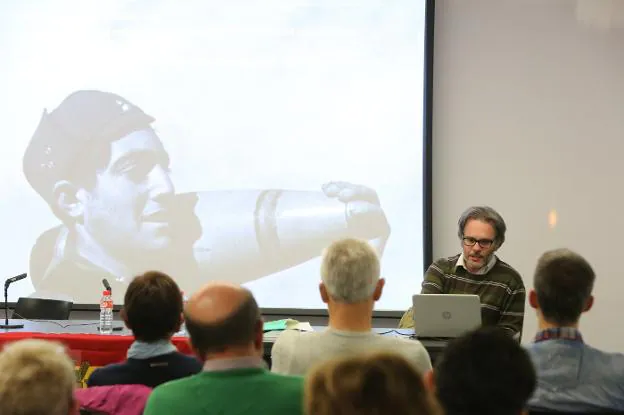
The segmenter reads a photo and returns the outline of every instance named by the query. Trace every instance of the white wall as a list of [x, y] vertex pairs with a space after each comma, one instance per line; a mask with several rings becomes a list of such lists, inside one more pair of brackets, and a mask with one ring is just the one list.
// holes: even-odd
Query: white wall
[[[608, 17], [622, 11], [622, 1], [591, 0], [613, 10], [582, 10], [576, 0], [437, 0], [435, 38], [433, 161], [433, 257], [452, 255], [460, 250], [456, 234], [456, 221], [463, 208], [473, 204], [488, 204], [498, 209], [508, 223], [507, 242], [500, 251], [500, 257], [520, 271], [529, 289], [536, 260], [544, 250], [567, 246], [586, 256], [597, 272], [595, 308], [583, 318], [581, 327], [587, 341], [598, 347], [624, 352], [624, 332], [621, 328], [624, 317], [624, 207], [622, 163], [624, 151], [624, 28], [609, 28], [609, 22], [623, 23], [624, 19]], [[536, 330], [534, 311], [527, 306], [523, 341], [529, 341]], [[558, 222], [554, 228], [549, 228], [548, 215], [552, 208], [558, 213]], [[608, 23], [598, 27], [580, 23], [578, 13], [596, 23]]]

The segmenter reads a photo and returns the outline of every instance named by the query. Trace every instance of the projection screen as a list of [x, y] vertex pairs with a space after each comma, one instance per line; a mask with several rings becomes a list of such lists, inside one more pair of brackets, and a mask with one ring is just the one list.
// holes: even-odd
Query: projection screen
[[250, 287], [262, 308], [323, 309], [318, 290], [321, 251], [334, 240], [346, 237], [366, 238], [379, 250], [386, 286], [378, 310], [404, 310], [420, 287], [423, 270], [423, 139], [423, 110], [425, 58], [425, 0], [216, 1], [130, 0], [36, 0], [0, 3], [1, 90], [0, 113], [4, 135], [0, 210], [1, 246], [6, 277], [28, 271], [28, 279], [11, 285], [9, 301], [25, 296], [71, 299], [76, 304], [97, 304], [102, 292], [102, 277], [112, 284], [116, 304], [121, 304], [125, 287], [133, 276], [154, 268], [171, 274], [186, 293], [211, 280], [230, 280]]

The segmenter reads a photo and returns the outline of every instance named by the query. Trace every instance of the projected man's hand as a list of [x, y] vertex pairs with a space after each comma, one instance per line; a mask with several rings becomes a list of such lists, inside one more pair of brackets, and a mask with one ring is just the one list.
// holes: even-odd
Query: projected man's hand
[[357, 237], [361, 235], [369, 235], [372, 233], [378, 238], [386, 239], [390, 232], [390, 227], [386, 218], [385, 214], [380, 205], [380, 201], [376, 191], [369, 187], [362, 185], [341, 181], [334, 181], [323, 184], [322, 188], [326, 196], [337, 199], [346, 204], [346, 209], [348, 224], [352, 236]]
[[323, 184], [322, 188], [325, 194], [329, 197], [335, 197], [339, 200], [345, 203], [353, 201], [364, 201], [379, 206], [380, 202], [376, 191], [366, 186], [342, 181], [334, 181]]

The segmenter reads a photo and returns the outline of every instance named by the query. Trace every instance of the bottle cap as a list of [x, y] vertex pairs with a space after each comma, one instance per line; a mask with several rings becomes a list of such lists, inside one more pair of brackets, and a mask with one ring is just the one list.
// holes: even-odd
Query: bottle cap
[[111, 295], [111, 291], [107, 290], [105, 290], [104, 292], [103, 290], [103, 295], [107, 295], [109, 296]]

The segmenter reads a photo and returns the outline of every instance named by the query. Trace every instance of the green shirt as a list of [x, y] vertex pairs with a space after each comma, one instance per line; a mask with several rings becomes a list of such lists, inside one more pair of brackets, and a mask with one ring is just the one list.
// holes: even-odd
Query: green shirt
[[220, 371], [210, 371], [166, 383], [154, 389], [150, 396], [143, 415], [170, 415], [174, 414], [195, 415], [208, 415], [212, 414], [227, 415], [259, 414], [292, 415], [301, 415], [303, 411], [303, 377], [276, 375], [263, 368], [243, 368]]
[[[426, 271], [422, 285], [422, 294], [475, 294], [479, 295], [481, 303], [482, 323], [484, 326], [495, 325], [508, 329], [519, 335], [522, 333], [524, 315], [526, 291], [520, 274], [509, 265], [497, 258], [495, 264], [487, 273], [480, 275], [470, 273], [463, 267], [457, 265], [460, 254], [452, 257], [437, 259]], [[401, 328], [413, 328], [413, 318], [411, 307], [403, 316], [399, 324]]]

